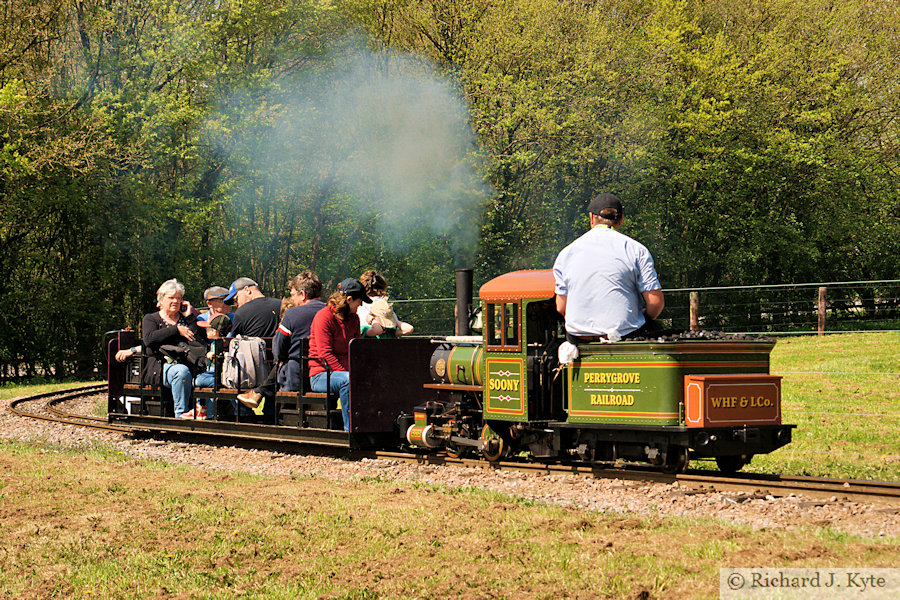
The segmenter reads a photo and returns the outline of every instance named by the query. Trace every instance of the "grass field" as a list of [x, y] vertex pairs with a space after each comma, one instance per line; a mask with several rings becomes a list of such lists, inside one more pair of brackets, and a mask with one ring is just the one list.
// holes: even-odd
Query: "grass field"
[[451, 489], [376, 480], [330, 481], [317, 478], [260, 477], [175, 467], [104, 451], [80, 452], [0, 441], [0, 597], [21, 599], [68, 598], [235, 598], [262, 599], [513, 598], [517, 600], [568, 598], [716, 598], [720, 566], [835, 566], [900, 567], [900, 547], [895, 540], [863, 539], [820, 528], [793, 530], [754, 530], [711, 520], [639, 517], [548, 506], [472, 489]]
[[[88, 385], [92, 382], [76, 382], [56, 383], [46, 383], [28, 384], [20, 385], [7, 383], [0, 386], [0, 400], [7, 400], [18, 397], [33, 395], [41, 393], [67, 389], [84, 385]], [[104, 405], [104, 412], [106, 408]]]
[[900, 481], [900, 332], [887, 333], [855, 334], [780, 338], [771, 356], [771, 373], [783, 376], [783, 421], [797, 425], [792, 444], [769, 455], [756, 457], [748, 470], [778, 473]]

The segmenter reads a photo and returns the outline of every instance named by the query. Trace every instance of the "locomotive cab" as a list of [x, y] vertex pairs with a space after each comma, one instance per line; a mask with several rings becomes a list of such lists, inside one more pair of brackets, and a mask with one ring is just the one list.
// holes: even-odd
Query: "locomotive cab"
[[515, 448], [531, 447], [537, 456], [553, 456], [557, 454], [551, 436], [547, 436], [546, 423], [564, 416], [562, 380], [555, 377], [557, 347], [561, 341], [562, 321], [554, 306], [552, 287], [548, 297], [544, 278], [539, 271], [522, 271], [501, 276], [485, 284], [480, 290], [482, 330], [480, 336], [452, 336], [441, 340], [432, 357], [431, 368], [434, 383], [424, 386], [443, 393], [442, 400], [417, 407], [414, 421], [407, 416], [407, 441], [415, 446], [430, 448], [445, 447], [452, 456], [476, 450], [493, 461], [506, 456]]
[[484, 338], [485, 372], [485, 396], [484, 419], [518, 423], [547, 421], [560, 418], [564, 415], [562, 384], [554, 377], [558, 366], [557, 349], [564, 338], [563, 323], [555, 308], [552, 275], [547, 279], [548, 271], [518, 271], [495, 278], [482, 286], [479, 293], [485, 317]]

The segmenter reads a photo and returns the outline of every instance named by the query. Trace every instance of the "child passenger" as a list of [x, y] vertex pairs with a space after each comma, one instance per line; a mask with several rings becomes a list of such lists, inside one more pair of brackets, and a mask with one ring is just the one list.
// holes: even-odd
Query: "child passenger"
[[368, 309], [367, 322], [361, 324], [361, 337], [372, 336], [373, 332], [377, 331], [377, 328], [373, 329], [374, 325], [380, 325], [382, 333], [373, 335], [379, 339], [394, 339], [402, 336], [403, 334], [399, 326], [399, 322], [393, 310], [392, 304], [383, 297], [377, 300], [374, 300]]
[[[411, 324], [401, 321], [397, 318], [387, 297], [387, 282], [379, 273], [370, 269], [363, 273], [359, 280], [365, 288], [367, 295], [373, 300], [371, 305], [363, 305], [357, 313], [361, 324], [361, 332], [363, 336], [374, 336], [370, 328], [375, 324], [379, 324], [383, 327], [393, 329], [393, 332], [386, 332], [375, 337], [382, 338], [393, 338], [411, 334], [414, 329]], [[383, 301], [375, 315], [375, 305], [381, 301]], [[385, 321], [392, 325], [384, 325]], [[381, 320], [376, 320], [379, 316]]]

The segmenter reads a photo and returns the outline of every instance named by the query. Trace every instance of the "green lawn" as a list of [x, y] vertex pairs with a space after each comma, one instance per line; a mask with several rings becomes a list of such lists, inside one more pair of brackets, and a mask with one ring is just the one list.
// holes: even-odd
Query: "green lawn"
[[59, 383], [16, 384], [8, 383], [0, 385], [0, 400], [6, 400], [18, 397], [33, 395], [87, 385], [94, 384], [98, 384], [103, 382], [85, 382], [71, 381], [73, 382]]
[[817, 527], [758, 529], [711, 519], [646, 517], [551, 506], [486, 491], [366, 479], [333, 481], [318, 477], [258, 476], [176, 467], [107, 450], [75, 451], [47, 445], [0, 441], [0, 598], [33, 599], [58, 598], [350, 599], [359, 600], [431, 598], [546, 600], [561, 598], [663, 598], [671, 600], [717, 597], [719, 567], [843, 566], [900, 567], [900, 554], [895, 539], [859, 537]]
[[780, 338], [771, 356], [771, 373], [783, 376], [783, 421], [797, 425], [792, 444], [769, 455], [756, 457], [748, 470], [807, 475], [900, 481], [900, 347], [900, 332]]

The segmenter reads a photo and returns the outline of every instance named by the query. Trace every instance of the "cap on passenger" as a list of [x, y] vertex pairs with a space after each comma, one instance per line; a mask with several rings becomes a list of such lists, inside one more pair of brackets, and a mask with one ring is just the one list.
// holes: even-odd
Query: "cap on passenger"
[[397, 328], [396, 317], [391, 304], [386, 299], [382, 298], [373, 302], [370, 311], [373, 316], [380, 317], [382, 326], [386, 328]]
[[361, 300], [365, 303], [370, 303], [372, 302], [366, 293], [365, 288], [359, 280], [354, 278], [348, 278], [339, 283], [339, 290], [346, 296], [356, 298]]
[[[617, 221], [623, 214], [623, 207], [618, 197], [609, 193], [603, 193], [593, 197], [589, 203], [588, 212], [606, 219]], [[615, 210], [615, 214], [611, 213]], [[604, 215], [604, 209], [606, 212]]]
[[227, 297], [229, 293], [229, 290], [221, 286], [214, 286], [205, 290], [203, 294], [204, 301], [215, 300], [221, 300]]
[[218, 315], [209, 322], [208, 327], [216, 331], [219, 337], [224, 338], [230, 333], [232, 325], [231, 319], [226, 315]]
[[258, 284], [253, 280], [246, 277], [242, 277], [233, 282], [227, 295], [224, 299], [225, 303], [230, 305], [233, 304], [236, 294], [243, 289], [247, 287], [258, 287]]

